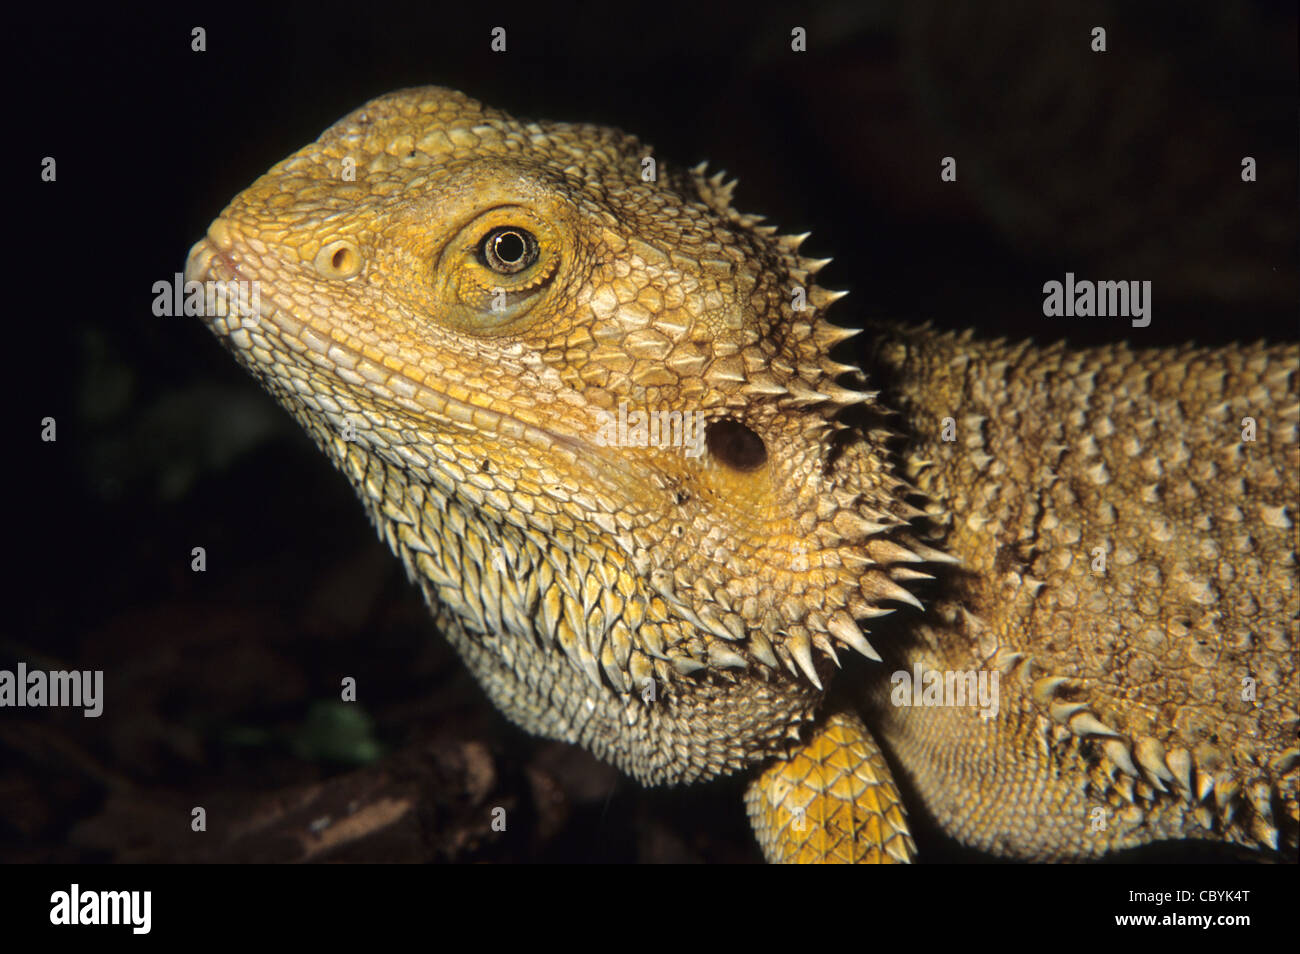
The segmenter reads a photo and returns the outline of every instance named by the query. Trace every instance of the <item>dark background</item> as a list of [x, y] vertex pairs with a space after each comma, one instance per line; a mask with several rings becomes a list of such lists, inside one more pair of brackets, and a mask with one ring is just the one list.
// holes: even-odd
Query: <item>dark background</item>
[[[244, 9], [224, 4], [149, 14], [36, 6], [10, 14], [6, 116], [9, 256], [6, 375], [8, 541], [0, 667], [105, 669], [106, 713], [0, 711], [0, 860], [222, 860], [757, 861], [735, 780], [681, 791], [645, 791], [575, 748], [526, 737], [495, 712], [443, 642], [341, 478], [194, 319], [153, 317], [151, 285], [182, 269], [186, 252], [234, 193], [366, 99], [405, 85], [447, 84], [519, 116], [615, 124], [654, 144], [656, 155], [692, 164], [704, 158], [742, 179], [736, 203], [793, 232], [814, 231], [803, 253], [836, 258], [820, 280], [853, 292], [831, 315], [847, 325], [888, 317], [1010, 336], [1148, 345], [1297, 337], [1297, 14], [1294, 3], [961, 5], [934, 1], [792, 7], [730, 2], [671, 9], [660, 4], [323, 6]], [[1153, 323], [1043, 318], [1041, 285], [1071, 270], [1080, 277], [1153, 281]], [[972, 860], [920, 821], [917, 832], [924, 860]], [[333, 704], [347, 675], [359, 680], [359, 706]], [[958, 158], [958, 183], [939, 182], [939, 157]], [[209, 833], [189, 832], [191, 806], [208, 808]], [[808, 53], [790, 52], [790, 28], [807, 27]], [[1259, 182], [1239, 181], [1243, 155], [1257, 158]], [[1091, 53], [1089, 30], [1106, 27], [1109, 52]], [[207, 548], [208, 572], [190, 572], [191, 547]], [[490, 52], [491, 27], [506, 27], [508, 52]], [[507, 808], [507, 832], [487, 828], [492, 806]], [[44, 417], [58, 420], [57, 443], [37, 439]], [[42, 157], [57, 159], [57, 183], [40, 181]], [[1167, 858], [1204, 861], [1215, 853], [1184, 847]], [[205, 27], [207, 52], [190, 51], [192, 27]], [[317, 839], [299, 833], [325, 816]]]

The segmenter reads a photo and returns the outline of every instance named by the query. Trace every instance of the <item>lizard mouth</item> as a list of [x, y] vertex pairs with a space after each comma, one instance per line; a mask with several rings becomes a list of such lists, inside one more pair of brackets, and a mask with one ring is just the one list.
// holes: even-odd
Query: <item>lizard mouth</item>
[[[242, 271], [237, 258], [208, 235], [191, 248], [184, 273], [184, 282], [215, 283], [218, 301], [227, 305], [217, 314], [205, 307], [201, 320], [254, 370], [264, 370], [264, 363], [245, 354], [255, 347], [269, 348], [284, 355], [288, 363], [303, 363], [299, 354], [308, 350], [329, 358], [341, 383], [364, 389], [371, 399], [390, 403], [407, 412], [450, 426], [512, 439], [588, 461], [600, 450], [582, 437], [556, 432], [494, 409], [462, 401], [432, 386], [372, 361], [333, 337], [316, 320], [297, 318], [289, 308], [261, 289], [264, 283]], [[256, 284], [255, 313], [242, 314], [232, 300], [225, 291], [233, 281], [243, 288]], [[256, 343], [251, 334], [261, 328]]]

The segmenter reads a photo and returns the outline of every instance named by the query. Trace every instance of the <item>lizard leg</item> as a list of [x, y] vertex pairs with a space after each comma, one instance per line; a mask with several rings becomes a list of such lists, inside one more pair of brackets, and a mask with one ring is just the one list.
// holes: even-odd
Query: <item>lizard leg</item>
[[747, 811], [767, 861], [774, 863], [902, 863], [911, 862], [917, 850], [909, 832], [902, 800], [879, 747], [857, 714], [841, 711], [832, 713], [806, 742], [774, 761], [748, 786], [745, 797]]

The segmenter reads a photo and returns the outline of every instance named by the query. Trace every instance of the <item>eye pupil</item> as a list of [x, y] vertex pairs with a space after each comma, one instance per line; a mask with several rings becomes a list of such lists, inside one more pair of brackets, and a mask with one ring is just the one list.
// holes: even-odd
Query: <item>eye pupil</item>
[[506, 226], [495, 229], [488, 233], [480, 245], [480, 257], [486, 266], [500, 273], [509, 274], [519, 272], [532, 265], [538, 257], [537, 240], [527, 231], [519, 228]]
[[507, 263], [516, 263], [523, 258], [525, 251], [525, 245], [521, 237], [516, 232], [507, 232], [496, 237], [494, 244], [494, 249], [498, 258]]

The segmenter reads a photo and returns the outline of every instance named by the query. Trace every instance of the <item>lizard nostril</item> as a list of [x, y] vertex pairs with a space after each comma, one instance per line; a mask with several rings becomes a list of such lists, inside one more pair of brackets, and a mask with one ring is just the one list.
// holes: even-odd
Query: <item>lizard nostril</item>
[[748, 471], [761, 466], [767, 459], [766, 446], [761, 437], [743, 423], [730, 419], [721, 419], [710, 422], [706, 428], [706, 443], [711, 455], [721, 463], [735, 470]]
[[360, 272], [362, 264], [362, 257], [358, 248], [351, 240], [340, 239], [323, 246], [314, 258], [314, 267], [322, 277], [338, 279], [349, 279]]

